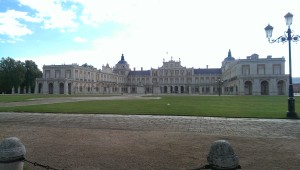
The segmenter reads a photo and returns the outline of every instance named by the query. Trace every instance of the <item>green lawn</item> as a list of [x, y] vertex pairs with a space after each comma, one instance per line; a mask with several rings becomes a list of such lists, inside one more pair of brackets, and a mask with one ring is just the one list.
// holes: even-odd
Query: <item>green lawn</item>
[[[287, 96], [163, 96], [158, 100], [135, 100], [89, 101], [70, 103], [51, 104], [30, 106], [8, 107], [0, 107], [0, 112], [12, 111], [15, 112], [36, 112], [59, 113], [85, 113], [108, 114], [140, 114], [163, 115], [178, 115], [201, 116], [239, 117], [266, 118], [286, 118], [287, 104]], [[296, 103], [296, 112], [300, 110], [300, 97], [295, 97]], [[0, 96], [0, 102], [2, 100]]]

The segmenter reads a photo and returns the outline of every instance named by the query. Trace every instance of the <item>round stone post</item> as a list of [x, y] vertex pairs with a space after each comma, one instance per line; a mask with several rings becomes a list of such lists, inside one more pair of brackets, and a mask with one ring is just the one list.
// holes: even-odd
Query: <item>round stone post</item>
[[229, 142], [225, 140], [216, 140], [212, 145], [210, 149], [209, 155], [207, 156], [207, 160], [211, 169], [216, 170], [232, 170], [241, 169], [237, 155], [235, 155], [234, 151]]
[[24, 156], [26, 152], [24, 145], [21, 142], [18, 138], [14, 137], [9, 137], [11, 138], [5, 138], [0, 144], [0, 169], [3, 170], [23, 170], [23, 166], [24, 164], [23, 160], [25, 159]]

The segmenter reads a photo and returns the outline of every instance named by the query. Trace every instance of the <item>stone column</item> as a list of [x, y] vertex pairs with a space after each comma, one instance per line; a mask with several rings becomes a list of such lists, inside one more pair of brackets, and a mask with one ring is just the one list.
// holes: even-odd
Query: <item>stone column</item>
[[19, 85], [18, 90], [18, 94], [20, 94], [20, 91], [21, 89]]
[[11, 138], [5, 138], [0, 144], [0, 169], [3, 170], [23, 170], [23, 166], [24, 164], [23, 160], [25, 159], [24, 156], [26, 152], [24, 145], [21, 142], [18, 138], [14, 137], [9, 137]]
[[129, 95], [131, 92], [131, 87], [127, 87], [128, 93]]
[[38, 86], [37, 80], [35, 83], [34, 94], [38, 94], [39, 84]]
[[65, 81], [64, 86], [64, 94], [67, 95], [68, 95], [68, 83], [69, 82]]
[[278, 91], [276, 79], [274, 79], [274, 78], [270, 80], [269, 83], [269, 95], [277, 95], [278, 93]]
[[15, 89], [16, 88], [12, 87], [12, 94], [15, 94]]

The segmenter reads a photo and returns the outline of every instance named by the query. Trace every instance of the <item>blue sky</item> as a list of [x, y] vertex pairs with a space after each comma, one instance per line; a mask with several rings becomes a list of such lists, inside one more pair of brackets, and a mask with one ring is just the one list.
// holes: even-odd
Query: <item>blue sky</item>
[[[287, 43], [269, 44], [265, 36], [264, 28], [270, 23], [274, 28], [274, 38], [283, 35], [287, 28], [285, 24], [284, 15], [289, 11], [295, 16], [291, 27], [295, 34], [300, 35], [300, 0], [294, 0], [212, 0], [208, 1], [194, 0], [96, 0], [0, 0], [0, 57], [11, 57], [17, 60], [33, 60], [38, 64], [40, 69], [44, 65], [56, 64], [87, 63], [99, 68], [107, 64], [114, 66], [120, 59], [123, 52], [132, 70], [135, 66], [138, 71], [141, 67], [145, 69], [156, 68], [162, 65], [163, 59], [170, 60], [172, 55], [174, 60], [181, 60], [183, 67], [205, 68], [207, 64], [210, 68], [219, 68], [229, 49], [231, 49], [233, 57], [243, 59], [255, 53], [264, 59], [268, 55], [286, 58], [286, 73], [288, 73], [288, 50]], [[293, 76], [300, 77], [300, 44], [292, 43]]]

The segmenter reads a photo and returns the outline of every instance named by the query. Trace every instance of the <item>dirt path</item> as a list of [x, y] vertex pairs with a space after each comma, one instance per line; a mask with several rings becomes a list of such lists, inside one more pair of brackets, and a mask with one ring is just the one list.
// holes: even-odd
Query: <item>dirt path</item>
[[[188, 169], [198, 167], [207, 163], [206, 158], [212, 142], [221, 139], [229, 140], [239, 158], [242, 169], [265, 170], [283, 170], [287, 169], [294, 170], [300, 169], [300, 121], [286, 120], [242, 119], [207, 118], [192, 117], [154, 116], [132, 116], [110, 115], [80, 115], [21, 113], [0, 113], [0, 139], [13, 136], [20, 138], [27, 150], [26, 158], [58, 169], [75, 170], [116, 170], [165, 169]], [[26, 163], [25, 166], [31, 170], [41, 169]]]

